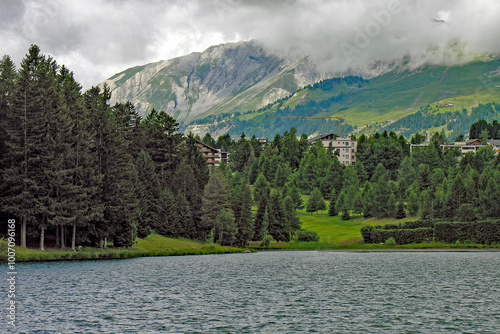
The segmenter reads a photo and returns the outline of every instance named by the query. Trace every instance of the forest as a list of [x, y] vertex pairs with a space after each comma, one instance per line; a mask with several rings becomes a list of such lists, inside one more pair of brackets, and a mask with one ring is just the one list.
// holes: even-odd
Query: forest
[[[109, 105], [109, 87], [93, 87], [84, 92], [69, 70], [43, 54], [33, 44], [17, 70], [10, 57], [4, 56], [0, 62], [0, 188], [0, 213], [2, 220], [15, 219], [19, 226], [20, 246], [44, 249], [46, 245], [75, 249], [77, 245], [105, 246], [110, 241], [117, 247], [131, 247], [137, 237], [142, 238], [153, 232], [166, 236], [211, 241], [224, 245], [245, 246], [251, 241], [313, 240], [316, 236], [301, 229], [296, 210], [303, 207], [311, 213], [326, 209], [331, 216], [339, 215], [347, 222], [353, 214], [376, 218], [415, 216], [425, 220], [468, 221], [500, 217], [500, 159], [490, 147], [481, 148], [477, 154], [462, 156], [458, 150], [444, 150], [439, 146], [447, 139], [444, 132], [433, 133], [429, 147], [416, 148], [410, 153], [408, 139], [391, 131], [359, 136], [355, 165], [347, 167], [339, 163], [333, 148], [324, 149], [320, 143], [310, 146], [305, 133], [299, 136], [295, 127], [277, 135], [265, 146], [254, 136], [247, 138], [243, 133], [235, 141], [228, 133], [215, 139], [208, 134], [201, 138], [181, 134], [176, 120], [162, 111], [152, 110], [142, 119], [130, 102]], [[230, 153], [229, 162], [210, 171], [195, 140]], [[498, 123], [482, 121], [470, 128], [480, 134], [497, 129]], [[302, 195], [309, 195], [306, 204]]]

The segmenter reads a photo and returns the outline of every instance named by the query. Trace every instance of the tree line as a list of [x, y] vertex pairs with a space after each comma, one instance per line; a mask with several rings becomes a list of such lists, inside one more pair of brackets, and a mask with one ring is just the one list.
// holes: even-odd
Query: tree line
[[[288, 241], [302, 235], [296, 210], [303, 207], [310, 213], [328, 209], [331, 216], [341, 214], [345, 221], [355, 214], [371, 217], [401, 217], [418, 215], [425, 219], [473, 220], [500, 216], [500, 158], [488, 147], [462, 157], [458, 150], [442, 150], [439, 145], [445, 141], [445, 132], [434, 132], [429, 147], [421, 147], [410, 153], [407, 139], [392, 132], [359, 137], [355, 165], [346, 167], [339, 162], [333, 147], [325, 148], [319, 142], [310, 147], [306, 134], [298, 135], [295, 127], [278, 135], [265, 145], [254, 136], [248, 138], [243, 134], [236, 140], [227, 134], [214, 139], [208, 134], [202, 138], [179, 134], [179, 124], [165, 112], [153, 110], [144, 118], [140, 117], [131, 102], [109, 105], [110, 92], [108, 87], [92, 87], [84, 93], [66, 66], [59, 66], [52, 58], [42, 55], [38, 46], [32, 45], [18, 70], [7, 55], [0, 62], [1, 182], [0, 209], [2, 216], [15, 218], [20, 224], [20, 245], [26, 247], [28, 238], [36, 239], [43, 250], [46, 238], [52, 244], [75, 249], [76, 245], [104, 246], [109, 240], [116, 246], [129, 248], [137, 237], [145, 237], [153, 231], [166, 236], [215, 241], [223, 245], [245, 246], [251, 240], [258, 241], [271, 238], [278, 241]], [[230, 153], [230, 162], [210, 171], [196, 143], [196, 139]], [[310, 195], [306, 204], [301, 195]]]
[[[0, 215], [8, 219], [16, 219], [19, 226], [19, 244], [23, 247], [37, 242], [42, 250], [46, 244], [75, 249], [77, 245], [105, 246], [109, 242], [118, 247], [131, 247], [136, 237], [145, 237], [153, 231], [164, 236], [216, 241], [223, 245], [244, 246], [255, 237], [271, 235], [277, 240], [289, 240], [298, 226], [295, 207], [286, 199], [269, 190], [264, 196], [270, 200], [262, 215], [254, 217], [251, 210], [254, 203], [247, 179], [235, 172], [229, 173], [219, 170], [210, 171], [192, 135], [183, 135], [178, 132], [178, 123], [163, 111], [151, 110], [145, 118], [140, 117], [130, 102], [109, 105], [110, 93], [109, 87], [92, 87], [84, 93], [67, 67], [58, 65], [53, 59], [42, 54], [38, 46], [32, 44], [18, 71], [9, 56], [4, 56], [0, 63], [0, 116], [2, 132], [0, 137], [1, 169]], [[225, 135], [218, 141], [229, 149], [246, 144], [235, 143]], [[241, 163], [242, 157], [235, 163]]]
[[[242, 173], [253, 187], [255, 199], [259, 200], [269, 187], [280, 190], [283, 197], [289, 195], [295, 202], [297, 207], [305, 206], [307, 213], [328, 209], [331, 216], [341, 215], [346, 221], [354, 214], [377, 218], [392, 217], [401, 219], [407, 216], [419, 216], [423, 219], [468, 221], [500, 217], [500, 156], [496, 156], [491, 146], [480, 148], [476, 154], [469, 153], [463, 157], [458, 149], [444, 149], [439, 146], [447, 140], [444, 131], [433, 133], [428, 147], [417, 147], [410, 153], [409, 142], [421, 142], [418, 134], [409, 140], [392, 132], [376, 133], [370, 136], [362, 135], [357, 139], [356, 163], [353, 167], [340, 164], [332, 147], [326, 148], [319, 142], [309, 148], [306, 134], [298, 137], [294, 128], [282, 136], [277, 136], [265, 148], [253, 137], [247, 140], [243, 135], [232, 147], [232, 159], [226, 169]], [[310, 195], [308, 203], [303, 204], [299, 194]], [[208, 133], [202, 140], [211, 141]], [[327, 208], [325, 200], [331, 202]]]

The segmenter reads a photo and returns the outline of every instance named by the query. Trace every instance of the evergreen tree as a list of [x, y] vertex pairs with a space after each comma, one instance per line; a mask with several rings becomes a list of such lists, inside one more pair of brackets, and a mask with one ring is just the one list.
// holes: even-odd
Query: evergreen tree
[[49, 168], [50, 158], [43, 155], [46, 151], [47, 132], [45, 124], [53, 111], [53, 77], [51, 77], [51, 62], [41, 55], [38, 46], [32, 45], [22, 62], [16, 81], [16, 88], [12, 96], [12, 109], [7, 109], [10, 122], [6, 144], [9, 163], [2, 173], [3, 183], [9, 194], [2, 202], [3, 210], [19, 218], [21, 224], [20, 239], [20, 247], [26, 247], [26, 237], [28, 224], [44, 229], [48, 225], [47, 217], [50, 213], [50, 199], [45, 172], [50, 172]]
[[95, 147], [98, 163], [97, 171], [104, 176], [99, 188], [100, 200], [103, 206], [103, 218], [90, 226], [90, 233], [93, 241], [105, 246], [107, 238], [113, 239], [115, 246], [131, 246], [135, 237], [138, 208], [138, 204], [134, 195], [134, 167], [132, 163], [132, 158], [128, 150], [128, 142], [120, 130], [120, 122], [113, 114], [108, 102], [110, 97], [109, 88], [105, 86], [102, 92], [99, 88], [94, 87], [87, 91], [84, 96], [87, 109], [91, 119], [91, 129], [96, 132], [96, 143]]
[[[191, 213], [191, 208], [183, 193], [179, 192], [175, 197], [175, 208], [177, 209], [174, 215], [173, 222], [175, 227], [173, 230], [174, 237], [175, 236], [192, 239], [198, 237], [197, 225], [196, 227]], [[174, 219], [177, 217], [177, 220]]]
[[[220, 213], [224, 210], [230, 210], [230, 203], [229, 199], [230, 193], [225, 179], [221, 172], [217, 169], [215, 169], [210, 176], [210, 178], [204, 190], [201, 222], [201, 226], [199, 227], [200, 239], [206, 240], [210, 232], [215, 228], [216, 220]], [[234, 220], [234, 214], [231, 213]]]
[[269, 228], [268, 226], [269, 233], [275, 240], [280, 241], [289, 241], [289, 235], [285, 219], [285, 215], [281, 201], [279, 193], [277, 191], [273, 190], [270, 195], [269, 200], [269, 205], [268, 209], [269, 215]]
[[283, 201], [283, 207], [285, 223], [285, 227], [288, 231], [289, 235], [289, 239], [290, 241], [292, 237], [296, 230], [300, 229], [300, 221], [297, 215], [294, 201], [293, 200], [290, 196], [287, 196]]
[[268, 197], [270, 193], [270, 186], [263, 173], [260, 173], [254, 185], [253, 193], [253, 197], [255, 202], [259, 203], [262, 197]]
[[247, 183], [235, 188], [237, 191], [234, 196], [233, 203], [232, 207], [233, 207], [234, 216], [237, 228], [237, 233], [236, 237], [235, 244], [239, 246], [246, 246], [248, 242], [252, 239], [254, 232], [254, 223], [252, 219], [251, 208], [252, 199], [251, 196], [251, 192], [249, 187]]
[[394, 196], [393, 192], [384, 174], [382, 174], [378, 179], [378, 181], [373, 184], [373, 196], [374, 206], [373, 215], [378, 218], [385, 217], [390, 217], [394, 209], [395, 202], [393, 199], [391, 202], [391, 195]]
[[338, 215], [338, 211], [336, 210], [336, 206], [334, 201], [331, 201], [328, 207], [328, 215], [334, 217], [332, 216], [336, 216]]
[[337, 212], [341, 212], [343, 213], [346, 208], [347, 208], [345, 204], [345, 194], [342, 190], [338, 197], [336, 202], [335, 205]]
[[396, 211], [395, 218], [398, 219], [402, 219], [406, 217], [405, 209], [405, 205], [403, 201], [399, 200], [396, 207]]
[[415, 216], [417, 213], [419, 209], [419, 196], [420, 192], [419, 188], [418, 183], [416, 180], [406, 191], [407, 205], [408, 214], [411, 216]]
[[[76, 250], [77, 229], [84, 229], [85, 235], [90, 223], [103, 219], [103, 207], [99, 199], [99, 190], [102, 183], [103, 177], [98, 168], [98, 157], [96, 153], [95, 132], [91, 129], [90, 116], [85, 107], [80, 85], [75, 80], [72, 72], [63, 66], [57, 77], [59, 87], [61, 104], [60, 103], [61, 113], [70, 119], [72, 123], [70, 138], [65, 134], [67, 149], [63, 154], [66, 167], [65, 174], [71, 176], [73, 185], [66, 194], [60, 193], [61, 197], [68, 198], [71, 203], [61, 203], [60, 207], [69, 211], [66, 215], [74, 218], [70, 221], [72, 228], [71, 249]], [[59, 223], [55, 221], [57, 235], [59, 229], [63, 230], [64, 222]], [[54, 127], [58, 127], [65, 122], [59, 121]]]
[[282, 188], [288, 180], [288, 179], [291, 174], [290, 168], [284, 163], [280, 163], [276, 171], [274, 181], [273, 183], [275, 188]]
[[228, 209], [222, 209], [219, 213], [216, 218], [214, 229], [214, 242], [219, 244], [223, 246], [232, 246], [236, 240], [237, 226], [232, 210]]
[[349, 211], [347, 207], [347, 204], [344, 200], [342, 211], [341, 219], [345, 221], [345, 220], [349, 220], [350, 218]]
[[326, 204], [325, 204], [320, 192], [318, 188], [315, 188], [311, 194], [309, 198], [308, 202], [306, 206], [306, 211], [311, 213], [316, 212], [322, 208], [323, 206], [323, 210], [326, 209]]
[[[259, 202], [257, 211], [255, 216], [254, 223], [254, 231], [253, 240], [261, 240], [267, 235], [268, 231], [269, 224], [268, 205], [269, 200], [267, 196], [262, 196]], [[267, 213], [267, 220], [268, 221], [264, 222], [264, 217]], [[264, 224], [267, 223], [267, 225]]]
[[252, 186], [254, 184], [260, 172], [260, 170], [259, 163], [260, 159], [255, 159], [251, 166], [249, 176], [249, 182]]
[[374, 198], [373, 189], [370, 182], [366, 181], [363, 188], [361, 195], [362, 200], [363, 204], [363, 216], [366, 218], [372, 217], [375, 209], [374, 207], [375, 205]]
[[357, 214], [362, 214], [364, 209], [364, 204], [362, 198], [362, 193], [358, 191], [355, 196], [353, 200], [352, 206], [352, 210]]
[[453, 219], [456, 215], [456, 211], [460, 205], [466, 203], [467, 196], [466, 189], [463, 182], [463, 177], [460, 171], [455, 177], [452, 182], [451, 186], [446, 199], [446, 204], [447, 212], [445, 213], [447, 218]]

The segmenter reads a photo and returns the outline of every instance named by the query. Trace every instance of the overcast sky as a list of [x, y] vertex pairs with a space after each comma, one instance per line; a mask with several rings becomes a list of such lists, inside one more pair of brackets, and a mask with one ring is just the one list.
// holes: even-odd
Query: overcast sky
[[237, 0], [24, 0], [0, 0], [0, 55], [8, 53], [18, 65], [32, 43], [39, 45], [43, 53], [51, 56], [74, 72], [77, 79], [86, 89], [127, 68], [205, 50], [209, 46], [222, 43], [254, 39], [260, 40], [277, 51], [292, 57], [307, 55], [320, 63], [324, 70], [339, 71], [371, 61], [391, 59], [410, 55], [414, 62], [446, 63], [472, 59], [483, 53], [500, 53], [500, 0]]

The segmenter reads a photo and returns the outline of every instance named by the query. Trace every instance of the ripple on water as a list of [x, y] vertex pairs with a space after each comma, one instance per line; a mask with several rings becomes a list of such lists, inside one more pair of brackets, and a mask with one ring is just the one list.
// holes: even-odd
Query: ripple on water
[[20, 332], [74, 333], [224, 333], [333, 332], [402, 333], [407, 332], [430, 333], [498, 333], [500, 322], [500, 253], [351, 253], [329, 252], [261, 252], [263, 253], [174, 257], [142, 258], [128, 260], [25, 264], [18, 264], [18, 311]]

